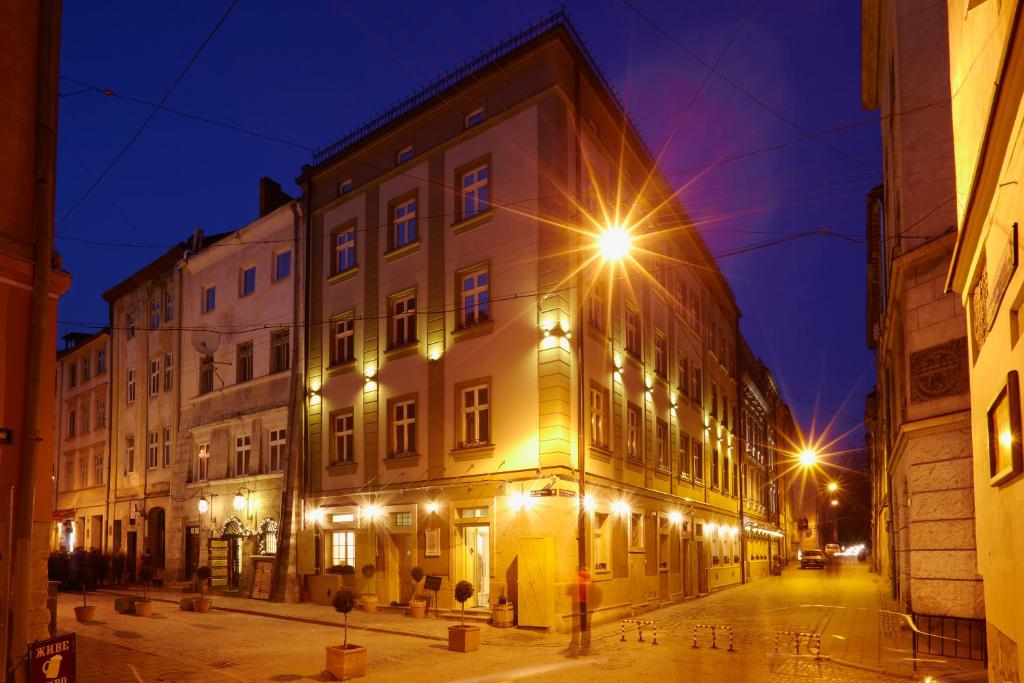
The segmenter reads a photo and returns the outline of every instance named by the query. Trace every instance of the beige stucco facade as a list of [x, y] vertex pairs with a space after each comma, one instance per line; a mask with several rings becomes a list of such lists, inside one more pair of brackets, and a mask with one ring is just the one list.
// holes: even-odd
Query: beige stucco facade
[[1020, 309], [1024, 301], [1024, 273], [1018, 266], [1021, 256], [1018, 225], [1024, 203], [1020, 182], [1022, 172], [1021, 143], [1024, 126], [1024, 48], [1021, 2], [972, 2], [953, 0], [948, 3], [949, 69], [956, 170], [957, 235], [946, 288], [959, 294], [966, 310], [971, 390], [970, 412], [979, 571], [984, 578], [988, 626], [989, 678], [993, 681], [1018, 681], [1023, 663], [1024, 605], [1019, 589], [1020, 561], [1024, 549], [1020, 524], [1024, 493], [1022, 482], [1019, 381], [1024, 365]]

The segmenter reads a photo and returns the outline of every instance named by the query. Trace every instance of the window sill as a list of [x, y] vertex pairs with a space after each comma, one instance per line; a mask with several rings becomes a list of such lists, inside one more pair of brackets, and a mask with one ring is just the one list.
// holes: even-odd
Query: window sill
[[419, 348], [419, 344], [418, 340], [414, 340], [398, 346], [391, 346], [386, 349], [384, 353], [385, 357], [392, 360], [416, 354]]
[[494, 209], [488, 209], [469, 218], [458, 221], [452, 225], [452, 230], [454, 234], [460, 234], [470, 230], [482, 224], [490, 221], [494, 215]]
[[358, 274], [358, 266], [354, 266], [352, 267], [329, 276], [327, 280], [328, 284], [331, 285], [353, 278]]
[[602, 344], [606, 343], [608, 339], [607, 331], [593, 321], [588, 320], [587, 329], [587, 334], [596, 341]]
[[342, 361], [330, 365], [327, 369], [328, 376], [334, 376], [355, 372], [356, 366], [355, 358], [350, 360]]
[[389, 470], [396, 469], [414, 467], [418, 465], [419, 459], [419, 454], [415, 452], [405, 452], [401, 453], [394, 453], [390, 454], [384, 459], [385, 468]]
[[327, 464], [326, 469], [329, 475], [334, 476], [350, 475], [356, 473], [359, 465], [353, 461], [351, 462], [344, 462]]
[[627, 457], [625, 460], [627, 467], [635, 471], [642, 471], [644, 465], [642, 461]]
[[493, 318], [488, 320], [473, 324], [456, 328], [451, 333], [454, 342], [473, 338], [489, 334], [493, 332], [494, 324]]
[[613, 454], [609, 446], [604, 444], [594, 443], [593, 442], [589, 444], [588, 455], [601, 462], [610, 462], [613, 456]]
[[655, 467], [655, 477], [661, 480], [667, 481], [671, 479], [671, 471], [667, 469], [660, 467]]
[[456, 461], [479, 459], [492, 457], [495, 450], [495, 444], [483, 444], [476, 446], [469, 446], [457, 447], [449, 451], [449, 455]]
[[385, 260], [388, 262], [392, 262], [414, 252], [418, 251], [420, 244], [420, 240], [418, 239], [401, 246], [393, 249], [384, 253]]

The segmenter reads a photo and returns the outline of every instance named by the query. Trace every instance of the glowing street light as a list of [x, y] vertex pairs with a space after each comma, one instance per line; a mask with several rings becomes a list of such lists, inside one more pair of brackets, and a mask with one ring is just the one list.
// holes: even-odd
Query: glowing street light
[[808, 468], [813, 466], [817, 463], [818, 457], [817, 453], [810, 449], [804, 449], [799, 455], [799, 462], [802, 467]]
[[833, 498], [830, 502], [831, 506], [835, 507], [839, 505], [839, 501], [838, 500]]
[[599, 236], [597, 242], [597, 246], [600, 253], [603, 258], [608, 261], [620, 261], [627, 255], [631, 248], [632, 238], [629, 232], [625, 228], [615, 225], [605, 229]]
[[827, 486], [827, 490], [834, 493], [838, 490], [838, 486], [837, 482], [832, 481], [834, 482], [829, 482]]

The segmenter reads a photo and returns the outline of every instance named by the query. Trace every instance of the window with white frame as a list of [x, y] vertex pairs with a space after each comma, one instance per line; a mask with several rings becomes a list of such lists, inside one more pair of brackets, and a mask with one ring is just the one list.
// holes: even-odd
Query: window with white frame
[[669, 460], [668, 445], [669, 431], [668, 424], [662, 420], [657, 420], [656, 425], [656, 440], [657, 462], [657, 468], [665, 470], [669, 469]]
[[77, 376], [78, 378], [77, 369], [77, 363], [69, 363], [65, 365], [68, 372], [68, 382], [69, 388], [73, 388], [77, 386]]
[[288, 370], [290, 367], [290, 331], [287, 329], [273, 331], [271, 335], [271, 345], [270, 372], [271, 374]]
[[463, 220], [469, 219], [490, 209], [489, 198], [489, 167], [486, 163], [463, 173], [460, 180], [461, 196], [460, 206]]
[[606, 329], [606, 318], [607, 314], [604, 285], [600, 283], [596, 283], [590, 290], [588, 300], [589, 323], [598, 329], [602, 331]]
[[338, 195], [346, 194], [352, 191], [354, 187], [353, 179], [350, 177], [344, 179], [338, 183]]
[[91, 364], [89, 355], [85, 355], [81, 360], [81, 373], [82, 381], [85, 382], [89, 381], [91, 378]]
[[254, 346], [252, 341], [247, 341], [237, 345], [236, 350], [236, 383], [241, 383], [249, 381], [253, 378], [253, 359]]
[[701, 403], [703, 400], [702, 389], [702, 371], [695, 361], [695, 363], [691, 364], [691, 378], [692, 382], [691, 387], [691, 392], [690, 396], [691, 400]]
[[397, 347], [416, 342], [416, 297], [414, 292], [391, 297], [391, 347]]
[[106, 370], [106, 349], [98, 349], [97, 352], [97, 356], [96, 369], [97, 375], [105, 374]]
[[640, 448], [641, 413], [639, 407], [633, 404], [629, 404], [627, 410], [626, 456], [631, 460], [638, 461], [642, 459]]
[[131, 473], [135, 471], [135, 441], [134, 436], [126, 436], [125, 457], [125, 473]]
[[693, 330], [697, 330], [699, 326], [700, 314], [700, 303], [698, 291], [691, 289], [689, 293], [689, 315], [688, 319], [689, 325]]
[[207, 313], [215, 310], [216, 302], [216, 287], [212, 285], [201, 288], [201, 313]]
[[482, 122], [485, 117], [483, 107], [477, 107], [465, 115], [464, 120], [464, 127], [469, 128]]
[[398, 249], [417, 240], [416, 209], [417, 203], [415, 198], [409, 198], [394, 205], [392, 209], [391, 249]]
[[644, 528], [645, 518], [643, 513], [639, 512], [632, 512], [629, 516], [629, 547], [630, 551], [642, 551], [644, 548]]
[[170, 352], [164, 355], [164, 391], [170, 391], [173, 386], [173, 356]]
[[346, 464], [354, 461], [354, 415], [351, 409], [334, 414], [332, 421], [333, 446], [332, 451], [332, 464]]
[[667, 376], [667, 367], [668, 363], [667, 356], [667, 340], [664, 334], [655, 330], [654, 347], [655, 373], [663, 378]]
[[691, 439], [691, 448], [693, 456], [693, 467], [692, 474], [695, 481], [702, 481], [704, 478], [704, 467], [703, 442], [696, 437]]
[[610, 514], [596, 512], [594, 516], [593, 529], [593, 559], [595, 572], [610, 571], [612, 541], [612, 523]]
[[90, 420], [90, 407], [87, 397], [81, 405], [81, 433], [84, 434], [89, 432], [92, 426]]
[[489, 274], [487, 266], [460, 275], [460, 327], [466, 327], [490, 320]]
[[250, 266], [241, 269], [239, 276], [239, 296], [243, 297], [254, 293], [256, 288], [256, 266]]
[[105, 399], [99, 398], [96, 402], [95, 427], [98, 429], [105, 428], [106, 424], [106, 406]]
[[332, 322], [332, 332], [331, 361], [332, 365], [354, 361], [354, 318], [350, 315]]
[[711, 486], [717, 489], [720, 485], [720, 475], [719, 450], [717, 447], [713, 447], [711, 451], [711, 460], [710, 464], [711, 470]]
[[355, 553], [356, 549], [355, 532], [351, 531], [331, 531], [331, 560], [333, 566], [348, 566], [355, 567], [356, 557]]
[[235, 444], [234, 471], [234, 476], [243, 476], [250, 473], [251, 457], [252, 453], [251, 440], [251, 435], [245, 435], [236, 437]]
[[461, 422], [459, 440], [459, 447], [468, 447], [490, 443], [490, 422], [489, 385], [483, 384], [460, 389], [460, 404]]
[[151, 300], [151, 309], [149, 327], [151, 330], [158, 329], [161, 321], [161, 300], [158, 296]]
[[104, 457], [101, 453], [94, 456], [94, 485], [102, 485], [104, 480]]
[[161, 377], [160, 370], [160, 358], [155, 358], [150, 360], [149, 373], [149, 395], [154, 396], [158, 394], [160, 386], [160, 381]]
[[196, 463], [196, 472], [195, 481], [207, 481], [209, 476], [209, 467], [210, 445], [209, 443], [198, 444]]
[[273, 268], [273, 278], [275, 282], [289, 277], [291, 273], [291, 258], [292, 252], [289, 250], [279, 252], [274, 255]]
[[79, 459], [79, 484], [82, 489], [88, 486], [89, 466], [89, 460], [88, 456], [84, 456]]
[[282, 428], [275, 430], [270, 430], [269, 435], [269, 471], [274, 472], [283, 470], [284, 463], [286, 455], [286, 429]]
[[162, 448], [162, 467], [169, 467], [171, 464], [171, 429], [164, 427], [162, 437], [163, 437]]
[[146, 465], [147, 469], [152, 469], [158, 467], [159, 447], [159, 432], [155, 430], [148, 432], [147, 447], [147, 458]]
[[76, 410], [69, 410], [67, 418], [67, 438], [73, 438], [77, 436], [77, 429], [78, 425], [77, 418], [77, 414]]
[[126, 393], [127, 401], [129, 404], [134, 402], [136, 398], [136, 388], [135, 369], [128, 369], [126, 380]]
[[607, 448], [609, 443], [608, 438], [608, 405], [607, 390], [602, 387], [590, 386], [590, 427], [591, 445]]
[[635, 309], [631, 307], [627, 307], [625, 313], [625, 350], [629, 353], [639, 357], [641, 353], [641, 337], [639, 312]]
[[136, 322], [134, 313], [127, 313], [125, 317], [126, 339], [130, 340], [134, 338], [136, 333]]
[[356, 266], [356, 234], [355, 225], [339, 230], [334, 237], [334, 247], [333, 274], [337, 274], [350, 270]]
[[689, 361], [686, 355], [680, 349], [677, 354], [678, 358], [678, 367], [677, 386], [680, 393], [683, 397], [688, 397], [689, 393]]
[[201, 356], [199, 370], [199, 393], [203, 394], [211, 392], [214, 386], [214, 357], [210, 355]]
[[416, 403], [414, 399], [395, 401], [391, 407], [391, 427], [392, 455], [401, 455], [414, 453], [416, 449]]
[[66, 458], [64, 465], [64, 475], [65, 487], [67, 490], [71, 490], [75, 488], [74, 473], [74, 459], [70, 456]]
[[679, 438], [679, 476], [687, 479], [690, 475], [691, 456], [689, 443], [691, 438], [686, 434], [680, 431]]

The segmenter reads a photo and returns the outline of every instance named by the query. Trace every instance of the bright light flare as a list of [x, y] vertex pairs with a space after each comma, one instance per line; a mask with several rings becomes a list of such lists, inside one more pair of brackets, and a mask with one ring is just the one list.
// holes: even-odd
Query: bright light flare
[[593, 512], [596, 507], [596, 502], [593, 496], [589, 494], [585, 494], [583, 501], [583, 506], [586, 512]]
[[612, 508], [613, 512], [622, 515], [628, 514], [630, 511], [630, 507], [628, 503], [624, 501], [620, 500], [613, 503]]
[[1010, 448], [1012, 444], [1013, 440], [1011, 432], [1007, 430], [1000, 433], [999, 436], [999, 442], [1002, 447], [1006, 448]]
[[382, 515], [382, 511], [380, 507], [374, 504], [370, 504], [363, 507], [362, 512], [364, 517], [368, 519], [372, 520], [376, 519]]
[[307, 521], [311, 523], [322, 524], [325, 519], [325, 510], [320, 507], [309, 510], [306, 514]]
[[829, 482], [827, 486], [827, 490], [830, 492], [835, 492], [838, 490], [838, 486], [837, 482], [832, 481], [834, 482]]
[[608, 261], [620, 261], [628, 255], [632, 245], [632, 238], [629, 232], [625, 228], [615, 225], [605, 229], [598, 237], [597, 244], [599, 252], [604, 259]]
[[677, 525], [681, 524], [683, 520], [683, 515], [678, 511], [671, 511], [668, 516], [669, 520], [672, 524]]
[[818, 457], [817, 453], [810, 449], [806, 449], [799, 453], [799, 462], [802, 467], [812, 467], [817, 463]]
[[832, 505], [831, 506], [835, 507], [839, 505], [839, 501], [836, 499], [832, 499], [830, 503]]

